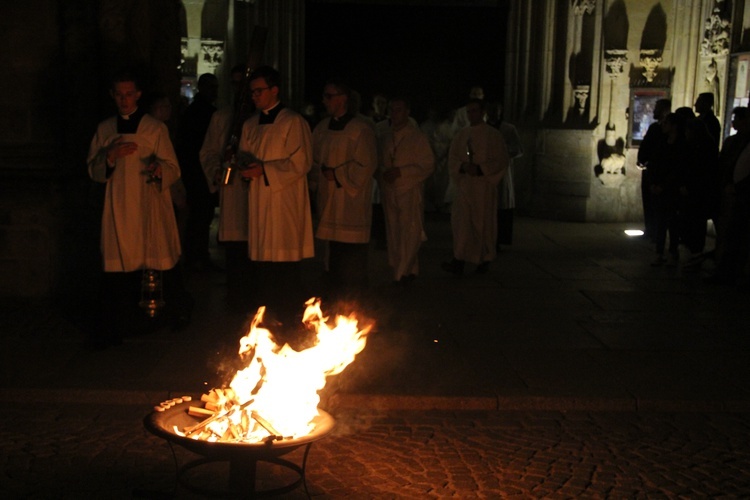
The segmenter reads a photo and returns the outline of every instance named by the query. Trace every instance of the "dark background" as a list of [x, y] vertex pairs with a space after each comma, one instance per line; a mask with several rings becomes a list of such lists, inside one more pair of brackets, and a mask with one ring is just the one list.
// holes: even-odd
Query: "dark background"
[[507, 7], [504, 2], [498, 2], [499, 6], [422, 6], [311, 3], [307, 5], [306, 36], [306, 86], [305, 99], [321, 108], [321, 93], [326, 80], [332, 76], [342, 77], [362, 95], [362, 112], [367, 113], [374, 93], [407, 95], [412, 101], [412, 115], [420, 121], [425, 118], [428, 104], [441, 111], [464, 106], [470, 88], [475, 85], [483, 86], [487, 100], [498, 100], [502, 98]]

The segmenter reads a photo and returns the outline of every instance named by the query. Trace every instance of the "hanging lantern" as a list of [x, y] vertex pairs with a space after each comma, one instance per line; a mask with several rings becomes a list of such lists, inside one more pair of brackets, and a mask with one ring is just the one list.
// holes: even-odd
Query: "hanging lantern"
[[157, 316], [159, 312], [165, 305], [163, 298], [162, 271], [151, 269], [144, 269], [142, 274], [141, 291], [141, 299], [138, 305], [144, 309], [149, 318], [153, 318]]

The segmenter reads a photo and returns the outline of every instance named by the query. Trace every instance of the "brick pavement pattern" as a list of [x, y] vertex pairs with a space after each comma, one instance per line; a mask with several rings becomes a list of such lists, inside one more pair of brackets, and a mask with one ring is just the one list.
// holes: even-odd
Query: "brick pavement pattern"
[[[716, 287], [701, 282], [711, 267], [691, 271], [682, 266], [651, 269], [652, 245], [622, 237], [623, 224], [572, 224], [518, 218], [518, 238], [485, 275], [446, 276], [438, 265], [451, 253], [448, 219], [428, 220], [430, 239], [424, 247], [424, 271], [409, 289], [391, 286], [383, 252], [372, 252], [373, 293], [365, 303], [365, 313], [376, 318], [376, 331], [354, 364], [327, 385], [321, 406], [338, 419], [335, 433], [313, 444], [307, 466], [308, 486], [313, 498], [641, 498], [750, 497], [750, 376], [747, 295], [729, 287]], [[167, 443], [144, 429], [143, 418], [160, 400], [213, 387], [233, 369], [246, 312], [227, 307], [225, 277], [218, 272], [189, 275], [188, 286], [199, 299], [191, 326], [183, 331], [160, 330], [129, 336], [122, 346], [98, 353], [85, 349], [82, 342], [94, 305], [69, 297], [58, 303], [33, 305], [3, 301], [0, 317], [0, 498], [200, 498], [176, 483], [175, 461]], [[219, 489], [227, 485], [225, 469], [207, 465], [189, 476], [196, 484]], [[286, 484], [286, 471], [272, 467], [259, 470], [258, 489]], [[197, 457], [176, 446], [173, 453], [179, 466]], [[313, 281], [320, 263], [314, 260], [305, 270]], [[306, 498], [300, 488], [285, 497]]]
[[[531, 412], [377, 411], [345, 410], [334, 413], [338, 423], [333, 433], [312, 445], [307, 464], [307, 482], [312, 498], [689, 498], [706, 497], [747, 498], [750, 493], [750, 415], [723, 413]], [[165, 441], [146, 432], [141, 421], [150, 409], [139, 405], [34, 404], [3, 405], [0, 414], [0, 490], [5, 498], [201, 498], [176, 482], [174, 459]], [[197, 468], [189, 480], [218, 490], [226, 487], [226, 467]], [[258, 488], [263, 489], [284, 485], [283, 471], [259, 467]], [[198, 457], [176, 446], [175, 455], [180, 465]], [[302, 487], [281, 498], [306, 498]], [[301, 461], [301, 449], [287, 456], [293, 461]]]

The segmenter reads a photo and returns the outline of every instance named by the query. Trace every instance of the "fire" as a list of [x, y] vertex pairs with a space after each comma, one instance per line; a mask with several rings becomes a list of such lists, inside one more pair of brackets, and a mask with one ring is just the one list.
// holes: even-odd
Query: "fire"
[[314, 346], [297, 352], [287, 344], [280, 346], [274, 342], [271, 331], [258, 326], [262, 321], [266, 307], [261, 307], [253, 319], [248, 333], [240, 341], [239, 355], [243, 358], [250, 358], [247, 366], [236, 373], [228, 388], [214, 389], [202, 397], [208, 410], [191, 408], [197, 414], [210, 417], [192, 428], [176, 431], [195, 438], [219, 441], [256, 442], [271, 439], [293, 438], [309, 434], [313, 429], [313, 419], [318, 415], [319, 391], [325, 387], [327, 377], [338, 374], [346, 368], [364, 348], [371, 325], [359, 329], [355, 315], [335, 317], [334, 327], [329, 326], [328, 317], [323, 316], [320, 299], [312, 298], [307, 302], [302, 324], [315, 333]]

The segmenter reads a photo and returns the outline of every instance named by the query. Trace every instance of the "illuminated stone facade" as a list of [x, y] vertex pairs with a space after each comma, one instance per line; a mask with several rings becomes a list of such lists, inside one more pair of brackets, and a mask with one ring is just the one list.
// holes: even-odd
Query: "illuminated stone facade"
[[714, 92], [716, 100], [715, 112], [726, 128], [728, 111], [735, 103], [733, 88], [728, 91], [732, 55], [747, 50], [749, 40], [742, 39], [748, 24], [749, 2], [722, 0], [593, 0], [584, 2], [576, 0], [511, 0], [508, 27], [505, 109], [509, 119], [523, 131], [526, 151], [522, 172], [516, 177], [520, 211], [539, 217], [577, 221], [641, 221], [640, 170], [635, 167], [638, 138], [650, 121], [650, 103], [641, 106], [633, 97], [665, 94], [672, 99], [673, 107], [692, 106], [699, 92]]

